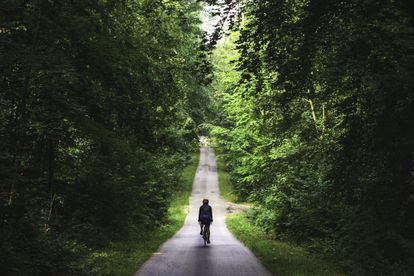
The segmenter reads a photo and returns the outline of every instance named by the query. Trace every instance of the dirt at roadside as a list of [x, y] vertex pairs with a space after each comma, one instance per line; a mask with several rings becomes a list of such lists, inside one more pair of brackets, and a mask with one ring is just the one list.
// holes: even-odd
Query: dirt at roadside
[[237, 214], [245, 211], [251, 208], [252, 207], [248, 205], [238, 204], [230, 202], [226, 202], [227, 207], [226, 208], [226, 213], [229, 214]]

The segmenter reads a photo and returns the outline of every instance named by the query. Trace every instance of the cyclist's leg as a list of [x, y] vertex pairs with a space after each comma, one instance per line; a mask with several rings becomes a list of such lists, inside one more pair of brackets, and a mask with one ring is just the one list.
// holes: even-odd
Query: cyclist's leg
[[207, 236], [208, 243], [210, 243], [210, 223], [206, 223], [205, 225], [205, 229]]

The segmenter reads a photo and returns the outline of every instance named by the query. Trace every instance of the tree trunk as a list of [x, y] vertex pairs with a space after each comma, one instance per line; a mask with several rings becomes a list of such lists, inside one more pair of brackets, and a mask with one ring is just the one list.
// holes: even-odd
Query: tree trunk
[[53, 185], [54, 173], [54, 144], [50, 136], [47, 139], [47, 147], [48, 161], [47, 159], [48, 165], [48, 173], [47, 177], [48, 187], [50, 195], [50, 201], [47, 220], [45, 226], [45, 230], [47, 233], [50, 229], [50, 221], [52, 218], [54, 203], [56, 196]]
[[308, 101], [310, 105], [311, 110], [312, 118], [314, 122], [315, 128], [317, 132], [319, 131], [317, 123], [317, 118], [315, 110], [313, 101], [310, 99], [308, 99]]
[[[17, 103], [17, 108], [15, 116], [16, 122], [14, 131], [15, 135], [15, 151], [23, 148], [24, 142], [24, 135], [26, 122], [27, 110], [27, 99], [29, 95], [29, 90], [31, 79], [32, 74], [33, 62], [34, 53], [38, 43], [39, 39], [41, 16], [41, 8], [42, 0], [38, 0], [38, 11], [36, 24], [33, 36], [26, 63], [26, 69], [25, 71], [22, 89], [20, 95], [20, 102]], [[10, 186], [9, 191], [8, 205], [12, 205], [15, 192], [15, 184], [13, 180]], [[19, 167], [19, 164], [17, 164], [17, 158], [14, 158], [15, 169]]]

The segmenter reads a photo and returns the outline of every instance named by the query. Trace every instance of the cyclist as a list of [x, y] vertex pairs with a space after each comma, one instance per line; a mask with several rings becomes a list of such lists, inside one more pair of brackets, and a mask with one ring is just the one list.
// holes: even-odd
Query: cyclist
[[[212, 207], [209, 205], [209, 200], [207, 199], [203, 199], [203, 204], [204, 205], [200, 206], [199, 213], [198, 221], [200, 225], [201, 229], [200, 231], [200, 235], [203, 235], [203, 228], [204, 226], [204, 231], [208, 231], [209, 234], [209, 231], [210, 225], [213, 221]], [[208, 235], [207, 239], [208, 237], [207, 243], [210, 243], [210, 235]]]

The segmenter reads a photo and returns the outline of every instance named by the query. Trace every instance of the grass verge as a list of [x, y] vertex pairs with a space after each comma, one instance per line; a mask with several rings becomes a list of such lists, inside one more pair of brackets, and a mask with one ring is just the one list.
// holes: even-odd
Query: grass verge
[[302, 248], [285, 243], [276, 241], [267, 236], [264, 231], [253, 225], [248, 219], [245, 214], [230, 215], [225, 219], [229, 230], [257, 256], [268, 270], [275, 275], [344, 275], [338, 268], [318, 258], [307, 252]]
[[216, 159], [218, 176], [219, 186], [220, 195], [226, 200], [232, 202], [238, 202], [238, 199], [234, 192], [233, 186], [232, 185], [230, 181], [230, 176], [225, 163], [223, 159], [222, 159], [219, 154]]
[[108, 248], [99, 252], [92, 252], [84, 262], [82, 266], [84, 270], [88, 271], [88, 274], [99, 275], [103, 275], [128, 276], [133, 275], [140, 266], [167, 240], [173, 236], [182, 226], [186, 215], [194, 177], [197, 169], [199, 158], [199, 152], [192, 155], [190, 164], [183, 170], [182, 176], [182, 180], [184, 184], [182, 190], [178, 191], [175, 196], [169, 209], [169, 223], [162, 226], [147, 234], [143, 237], [132, 237], [126, 241], [122, 241], [111, 244]]

